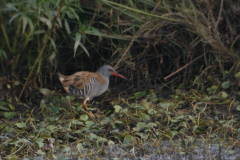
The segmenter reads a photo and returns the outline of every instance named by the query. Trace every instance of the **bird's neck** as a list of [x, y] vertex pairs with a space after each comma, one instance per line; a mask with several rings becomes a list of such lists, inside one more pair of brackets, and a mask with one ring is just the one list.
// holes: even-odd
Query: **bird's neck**
[[104, 79], [105, 83], [109, 84], [109, 76], [104, 75], [100, 72], [97, 71], [96, 73], [98, 74]]

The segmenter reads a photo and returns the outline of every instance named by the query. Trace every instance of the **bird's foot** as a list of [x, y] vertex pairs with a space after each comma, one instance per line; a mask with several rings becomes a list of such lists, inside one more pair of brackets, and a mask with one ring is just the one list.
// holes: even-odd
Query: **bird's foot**
[[104, 111], [103, 113], [99, 108], [97, 111], [98, 116], [99, 115], [104, 115]]
[[89, 111], [89, 115], [93, 118], [95, 118], [95, 115], [91, 112], [93, 111]]
[[103, 112], [98, 108], [94, 110], [95, 115], [103, 115], [105, 113]]

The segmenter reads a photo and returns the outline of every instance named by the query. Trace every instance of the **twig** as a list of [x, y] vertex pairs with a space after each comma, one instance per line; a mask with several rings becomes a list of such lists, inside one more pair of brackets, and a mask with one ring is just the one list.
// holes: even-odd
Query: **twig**
[[201, 55], [195, 59], [184, 66], [176, 71], [165, 77], [164, 80], [165, 80], [177, 73], [191, 64], [203, 56], [205, 54], [203, 54]]
[[119, 59], [117, 63], [114, 67], [115, 68], [117, 68], [118, 64], [122, 61], [123, 58], [129, 50], [133, 44], [133, 43], [139, 36], [139, 34], [140, 36], [142, 32], [143, 34], [143, 29], [149, 22], [145, 24], [144, 24], [137, 32], [132, 40], [125, 51], [122, 55], [120, 59]]
[[117, 63], [114, 68], [116, 68], [121, 61], [125, 55], [129, 50], [133, 44], [133, 43], [135, 39], [134, 37], [131, 42], [128, 46], [127, 48], [123, 54], [120, 59]]
[[223, 6], [223, 0], [221, 0], [221, 4], [219, 13], [217, 22], [215, 26], [215, 30], [217, 30], [217, 27], [220, 20]]

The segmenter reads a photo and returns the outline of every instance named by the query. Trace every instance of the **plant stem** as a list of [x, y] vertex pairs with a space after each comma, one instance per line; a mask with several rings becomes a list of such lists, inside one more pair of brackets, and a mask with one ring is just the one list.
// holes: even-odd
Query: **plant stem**
[[2, 30], [6, 43], [7, 46], [10, 52], [12, 52], [12, 50], [10, 46], [8, 38], [5, 30], [3, 22], [2, 13], [1, 8], [0, 10], [0, 26]]

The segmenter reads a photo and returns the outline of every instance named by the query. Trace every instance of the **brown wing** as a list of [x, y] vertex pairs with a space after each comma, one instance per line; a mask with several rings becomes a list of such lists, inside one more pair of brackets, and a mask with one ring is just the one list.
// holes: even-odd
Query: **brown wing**
[[86, 85], [86, 84], [91, 83], [91, 80], [92, 78], [98, 81], [102, 84], [106, 83], [105, 82], [104, 80], [99, 74], [91, 72], [83, 71], [79, 72], [77, 72], [74, 74], [69, 76], [65, 76], [60, 73], [58, 73], [59, 78], [64, 88], [67, 92], [69, 92], [69, 88], [70, 86], [75, 88], [79, 90], [83, 90]]

